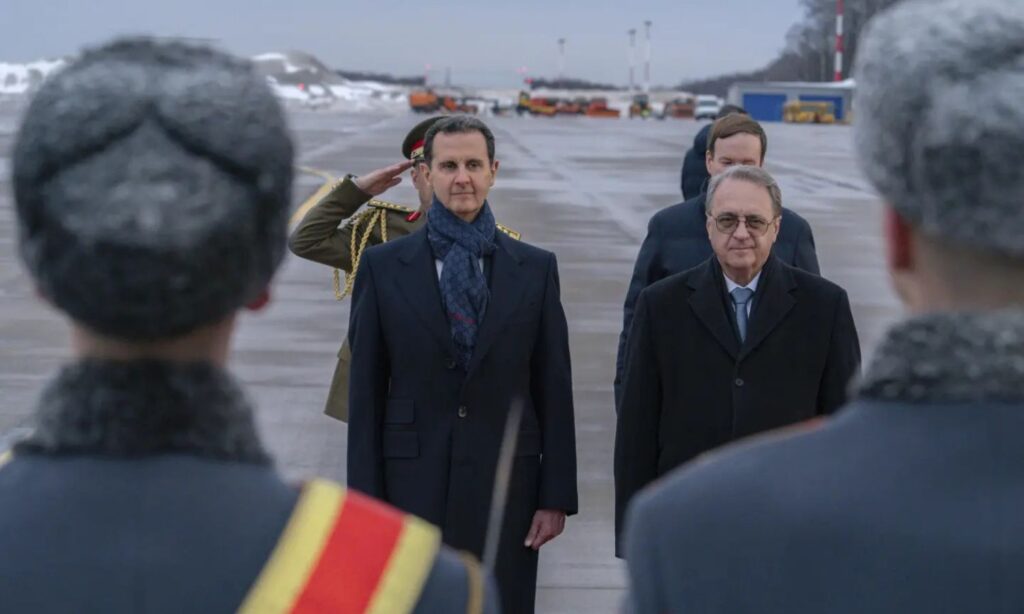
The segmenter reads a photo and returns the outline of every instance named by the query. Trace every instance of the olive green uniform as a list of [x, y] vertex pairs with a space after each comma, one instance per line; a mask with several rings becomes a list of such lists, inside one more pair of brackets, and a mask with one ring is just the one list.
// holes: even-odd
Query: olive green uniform
[[[345, 271], [347, 280], [353, 278], [363, 249], [391, 239], [407, 235], [423, 227], [427, 217], [402, 206], [375, 200], [358, 188], [349, 175], [334, 187], [320, 202], [309, 211], [289, 237], [289, 248], [295, 255]], [[325, 414], [342, 421], [348, 421], [348, 383], [351, 352], [346, 337], [338, 354], [338, 360], [326, 402]], [[336, 276], [335, 287], [336, 298], [341, 299], [346, 294]], [[357, 215], [357, 211], [368, 202], [371, 206]]]

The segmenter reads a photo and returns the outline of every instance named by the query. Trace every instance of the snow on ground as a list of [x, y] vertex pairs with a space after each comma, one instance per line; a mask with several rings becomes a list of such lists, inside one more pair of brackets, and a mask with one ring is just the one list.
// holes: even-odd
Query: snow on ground
[[255, 62], [260, 63], [279, 62], [283, 69], [287, 73], [292, 73], [301, 72], [303, 68], [292, 63], [289, 58], [288, 55], [280, 53], [265, 53], [250, 58]]
[[[335, 73], [311, 56], [296, 52], [284, 53], [264, 53], [251, 58], [261, 73], [265, 75], [272, 90], [285, 105], [335, 109], [341, 111], [400, 111], [407, 108], [408, 88], [369, 81], [348, 81]], [[67, 64], [68, 60], [60, 59], [21, 63], [0, 63], [0, 96], [19, 98], [34, 91], [45, 79]]]
[[51, 74], [66, 65], [66, 61], [62, 59], [56, 60], [44, 60], [20, 64], [0, 62], [0, 94], [14, 95], [25, 94], [39, 85]]

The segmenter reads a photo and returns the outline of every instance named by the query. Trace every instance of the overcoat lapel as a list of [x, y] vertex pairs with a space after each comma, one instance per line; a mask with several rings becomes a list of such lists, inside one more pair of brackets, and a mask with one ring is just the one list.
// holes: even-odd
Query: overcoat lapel
[[436, 263], [424, 229], [416, 233], [405, 251], [399, 256], [399, 260], [404, 266], [403, 275], [394, 280], [412, 310], [450, 356], [455, 355], [448, 318], [444, 312], [437, 276]]
[[739, 351], [739, 342], [733, 326], [725, 310], [722, 275], [713, 256], [701, 266], [701, 271], [690, 280], [689, 284], [693, 292], [690, 296], [689, 301], [690, 306], [697, 317], [733, 359], [737, 358]]
[[470, 361], [468, 371], [470, 376], [477, 367], [520, 304], [526, 292], [526, 280], [522, 270], [522, 259], [516, 252], [517, 243], [499, 232], [495, 237], [497, 248], [492, 257], [490, 293], [487, 309], [480, 327], [474, 351]]
[[758, 347], [782, 321], [797, 302], [792, 292], [798, 287], [791, 272], [777, 260], [775, 256], [770, 256], [763, 270], [762, 280], [755, 295], [747, 338], [741, 349], [740, 356], [741, 360]]

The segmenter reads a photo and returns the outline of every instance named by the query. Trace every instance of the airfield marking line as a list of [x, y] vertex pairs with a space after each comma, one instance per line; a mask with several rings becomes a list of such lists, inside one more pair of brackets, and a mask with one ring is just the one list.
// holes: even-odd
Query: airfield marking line
[[308, 167], [300, 166], [296, 168], [301, 172], [314, 175], [324, 179], [325, 183], [312, 195], [298, 207], [291, 217], [289, 223], [290, 227], [298, 223], [312, 207], [316, 205], [322, 198], [328, 194], [338, 179], [325, 171]]

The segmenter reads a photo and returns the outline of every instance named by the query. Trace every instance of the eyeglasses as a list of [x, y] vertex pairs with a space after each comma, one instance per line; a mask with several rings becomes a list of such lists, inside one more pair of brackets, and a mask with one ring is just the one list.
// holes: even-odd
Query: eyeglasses
[[732, 234], [737, 230], [741, 221], [743, 222], [750, 233], [757, 236], [763, 235], [771, 223], [778, 219], [777, 216], [768, 220], [759, 216], [739, 216], [730, 213], [726, 213], [713, 218], [716, 226], [719, 231], [725, 234]]

